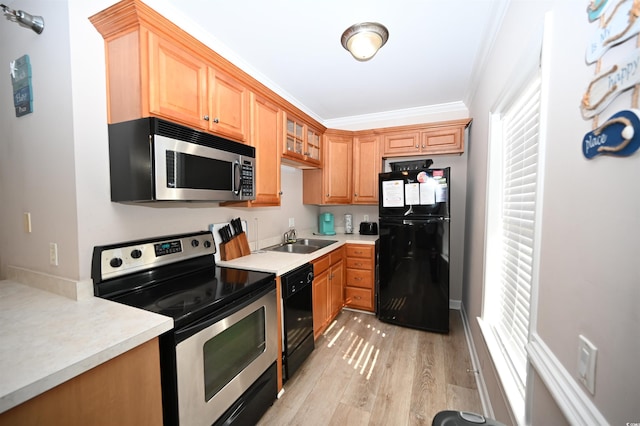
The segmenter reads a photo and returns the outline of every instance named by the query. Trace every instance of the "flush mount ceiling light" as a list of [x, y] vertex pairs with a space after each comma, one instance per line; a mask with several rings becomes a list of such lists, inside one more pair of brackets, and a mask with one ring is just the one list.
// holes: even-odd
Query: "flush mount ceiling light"
[[0, 8], [8, 20], [19, 23], [20, 25], [31, 29], [38, 34], [42, 33], [44, 26], [44, 21], [42, 16], [35, 16], [21, 10], [14, 10], [10, 8], [3, 4], [0, 4]]
[[342, 33], [341, 42], [343, 47], [351, 53], [356, 60], [361, 61], [366, 61], [372, 58], [383, 45], [387, 42], [389, 34], [387, 28], [381, 24], [374, 22], [366, 22], [353, 25]]

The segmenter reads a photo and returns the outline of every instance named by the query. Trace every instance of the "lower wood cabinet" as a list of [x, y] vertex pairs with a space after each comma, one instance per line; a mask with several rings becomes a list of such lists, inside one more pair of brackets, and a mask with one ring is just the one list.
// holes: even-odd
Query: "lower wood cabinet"
[[72, 379], [1, 414], [0, 425], [65, 425], [161, 425], [163, 420], [160, 375], [158, 338], [155, 338]]
[[314, 271], [313, 296], [313, 317], [314, 339], [318, 338], [342, 309], [344, 301], [344, 293], [343, 289], [344, 281], [344, 247], [341, 247], [313, 261]]
[[346, 244], [346, 269], [345, 292], [345, 305], [349, 307], [374, 312], [375, 254], [375, 245], [353, 244]]

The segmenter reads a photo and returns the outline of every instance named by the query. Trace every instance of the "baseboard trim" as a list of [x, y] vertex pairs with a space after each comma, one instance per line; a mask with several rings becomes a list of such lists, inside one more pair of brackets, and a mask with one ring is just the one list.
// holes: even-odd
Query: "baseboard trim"
[[457, 300], [449, 299], [449, 309], [460, 310], [462, 305], [461, 300]]
[[465, 335], [470, 354], [473, 369], [475, 373], [476, 382], [483, 410], [483, 416], [490, 418], [494, 418], [494, 414], [490, 399], [480, 364], [473, 338], [470, 328], [467, 315], [465, 310], [464, 305], [460, 304], [460, 308]]
[[572, 376], [564, 367], [537, 333], [533, 333], [527, 346], [527, 351], [530, 362], [546, 386], [558, 406], [566, 417], [569, 423], [573, 424], [601, 426], [609, 424], [593, 403], [589, 397]]

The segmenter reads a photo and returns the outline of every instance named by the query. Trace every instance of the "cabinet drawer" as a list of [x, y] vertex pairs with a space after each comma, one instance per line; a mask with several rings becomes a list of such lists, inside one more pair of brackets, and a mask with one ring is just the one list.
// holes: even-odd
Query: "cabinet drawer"
[[326, 254], [326, 255], [312, 261], [311, 263], [313, 264], [314, 270], [314, 275], [317, 276], [323, 272], [328, 269], [331, 264], [331, 259], [330, 254]]
[[338, 262], [344, 259], [344, 247], [341, 247], [329, 253], [329, 255], [331, 259], [330, 264], [333, 265]]
[[356, 258], [348, 257], [346, 262], [347, 268], [367, 270], [373, 270], [373, 260], [370, 258], [367, 259], [363, 258]]
[[348, 244], [346, 249], [346, 253], [347, 257], [369, 258], [373, 258], [374, 249], [374, 245], [362, 245]]
[[351, 287], [346, 287], [345, 289], [346, 305], [350, 307], [357, 308], [365, 310], [373, 311], [373, 291], [366, 289]]
[[373, 288], [373, 271], [360, 270], [356, 269], [347, 269], [346, 274], [346, 286], [352, 286], [371, 289]]

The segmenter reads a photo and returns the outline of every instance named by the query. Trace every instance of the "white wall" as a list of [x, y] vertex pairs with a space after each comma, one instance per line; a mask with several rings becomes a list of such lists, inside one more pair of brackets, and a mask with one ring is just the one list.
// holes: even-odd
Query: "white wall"
[[[578, 385], [585, 396], [612, 425], [638, 421], [640, 414], [637, 396], [640, 392], [640, 371], [637, 367], [637, 355], [640, 351], [640, 309], [640, 268], [636, 257], [639, 251], [640, 199], [638, 192], [640, 151], [628, 158], [600, 157], [586, 161], [581, 152], [581, 140], [593, 124], [581, 117], [579, 106], [583, 95], [595, 72], [595, 67], [585, 64], [584, 53], [590, 36], [597, 28], [598, 23], [589, 23], [586, 14], [587, 1], [563, 0], [551, 2], [512, 1], [476, 95], [470, 107], [474, 121], [468, 154], [467, 221], [464, 286], [464, 305], [471, 319], [471, 327], [496, 416], [509, 424], [511, 420], [475, 319], [481, 315], [483, 275], [488, 120], [491, 109], [512, 75], [518, 75], [521, 54], [531, 38], [542, 27], [545, 11], [553, 13], [553, 30], [551, 38], [551, 71], [544, 189], [537, 320], [535, 324], [536, 331], [573, 379], [577, 383], [578, 334], [585, 334], [598, 348], [595, 397]], [[531, 414], [533, 424], [548, 424], [550, 413], [559, 413], [543, 381], [536, 377]], [[627, 92], [601, 115], [601, 122], [619, 110], [631, 108], [631, 93]], [[629, 54], [636, 42], [635, 38], [614, 50]], [[605, 55], [603, 66], [610, 66], [612, 54]], [[564, 419], [556, 417], [553, 424], [564, 424]]]
[[[33, 14], [45, 16], [45, 29], [41, 35], [1, 17], [0, 28], [0, 61], [2, 72], [0, 83], [0, 273], [9, 264], [74, 279], [78, 279], [78, 235], [76, 227], [76, 185], [71, 93], [71, 75], [69, 65], [69, 21], [66, 1], [51, 1], [47, 2], [23, 0], [9, 3], [12, 8], [24, 10]], [[29, 55], [32, 69], [33, 113], [20, 117], [14, 116], [13, 93], [9, 72], [9, 63], [25, 54]], [[58, 243], [60, 266], [49, 266], [49, 242]], [[23, 212], [31, 212], [32, 232], [26, 233], [23, 227]]]

